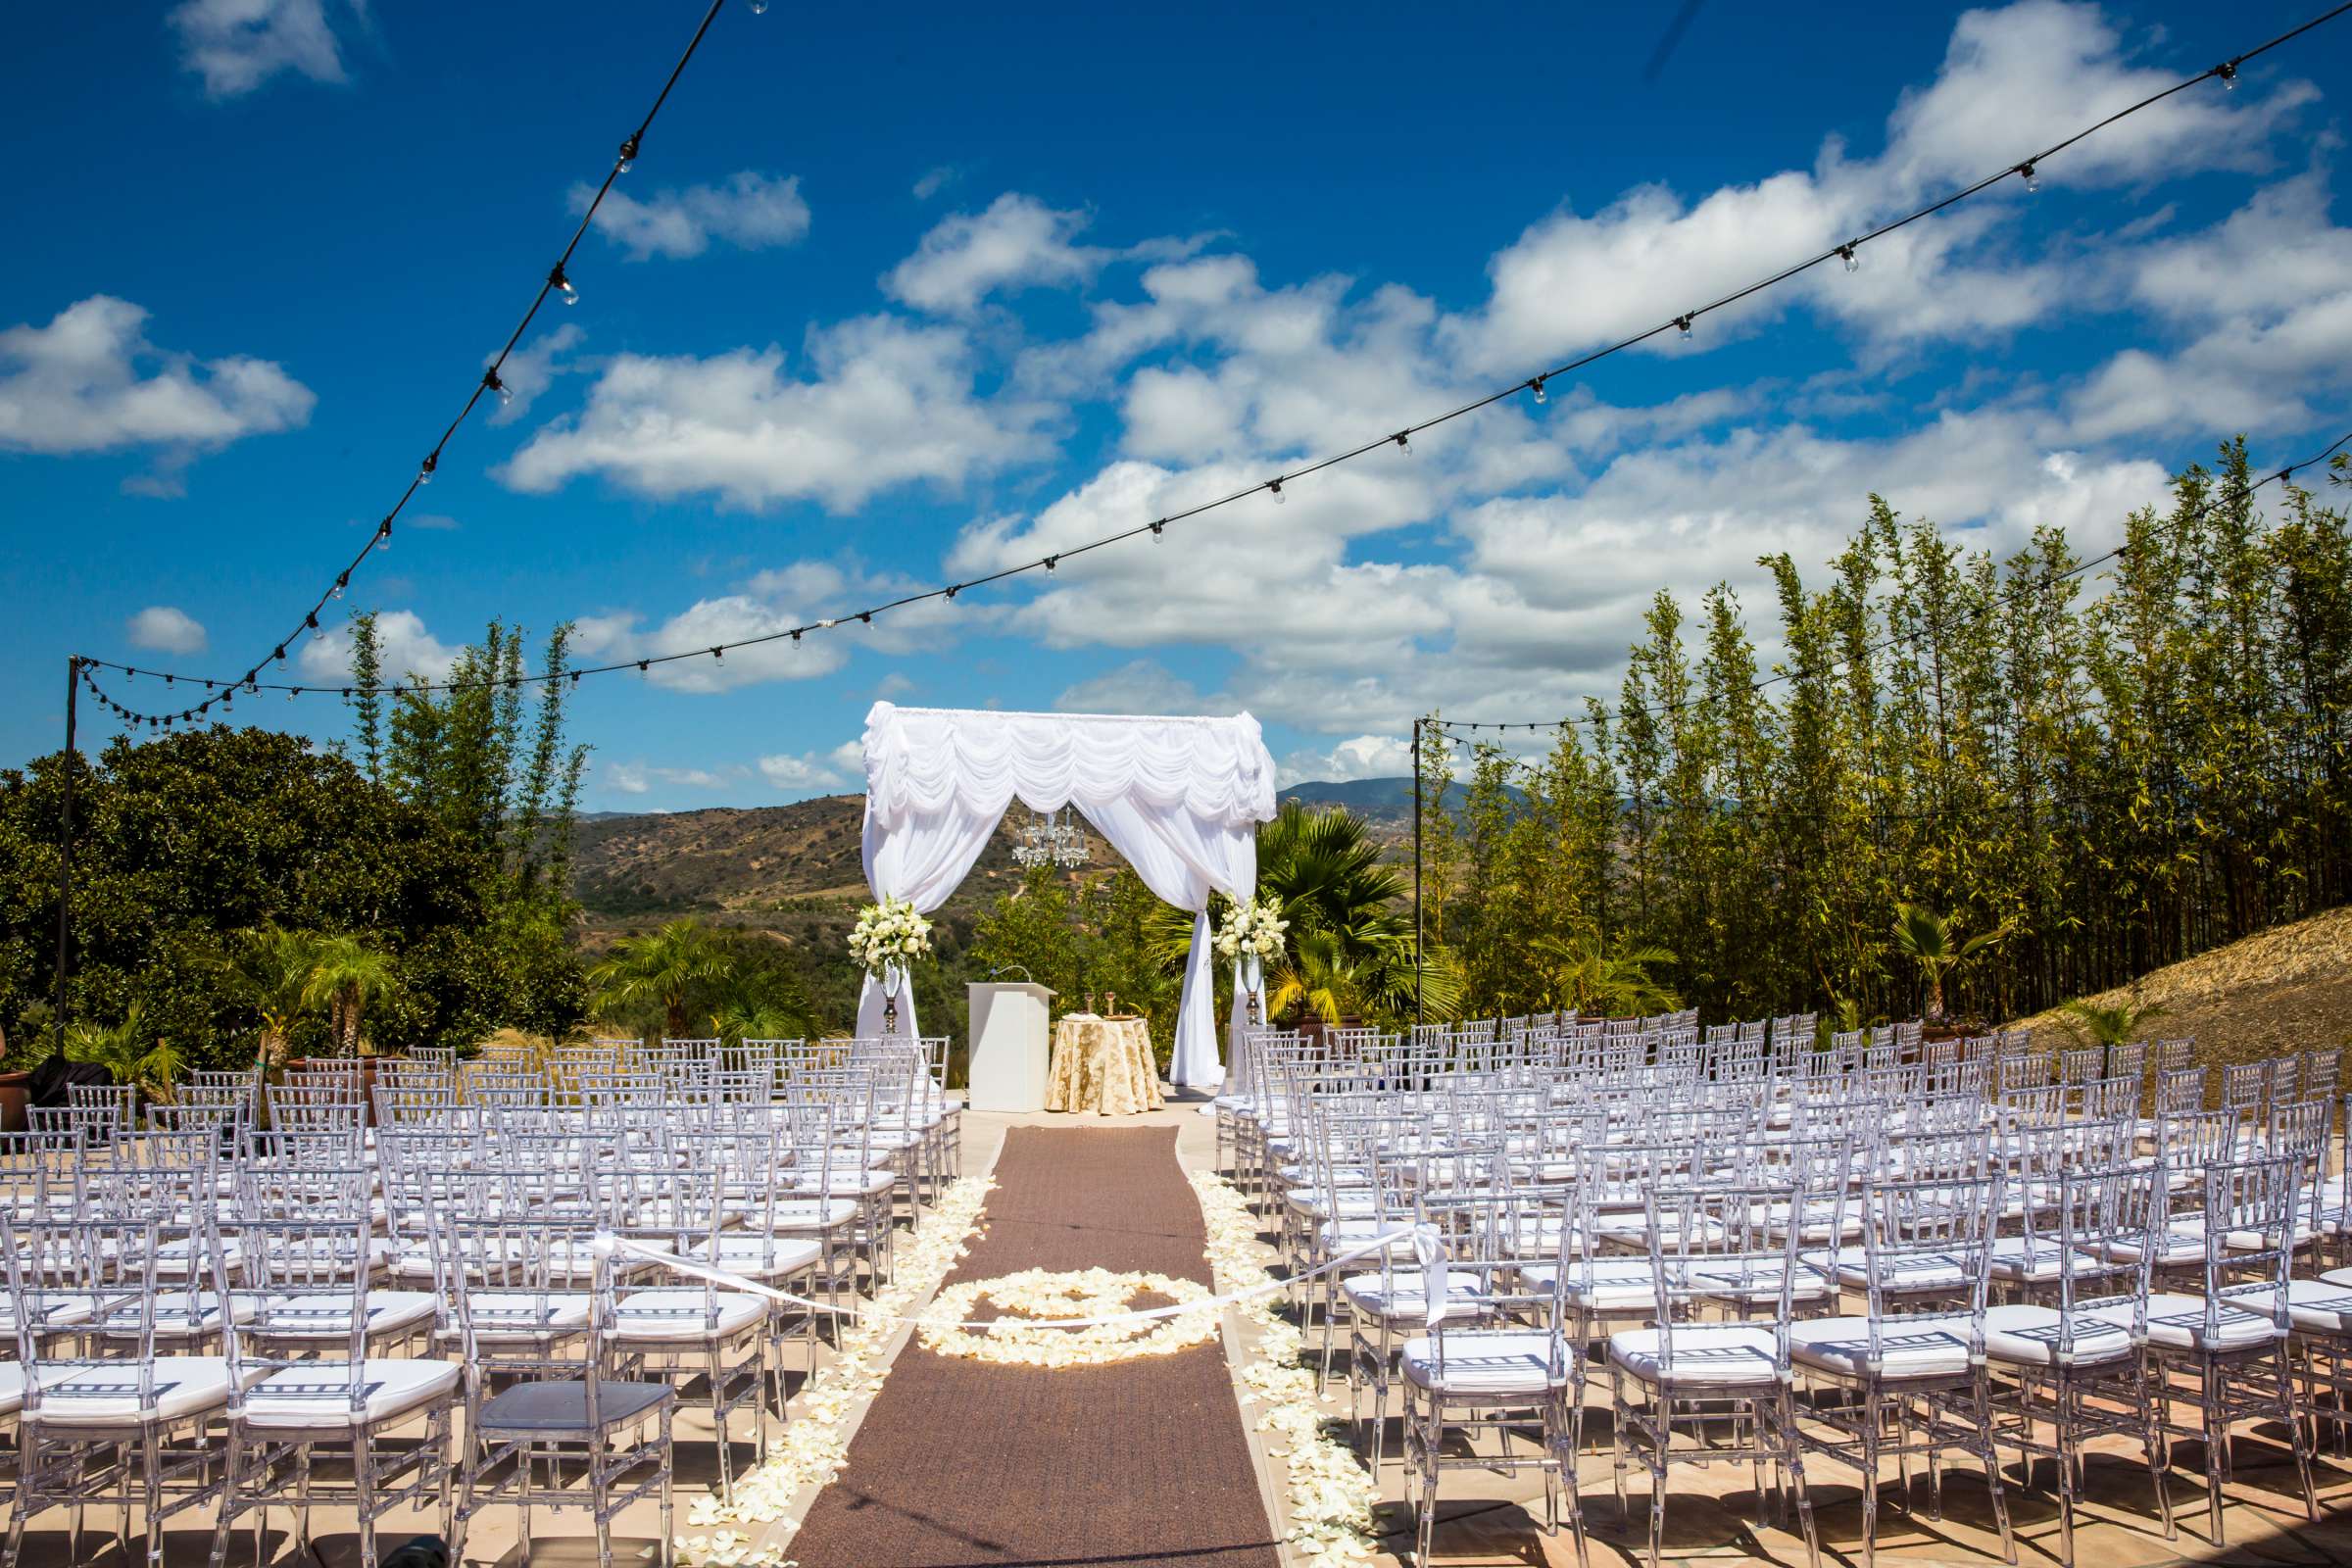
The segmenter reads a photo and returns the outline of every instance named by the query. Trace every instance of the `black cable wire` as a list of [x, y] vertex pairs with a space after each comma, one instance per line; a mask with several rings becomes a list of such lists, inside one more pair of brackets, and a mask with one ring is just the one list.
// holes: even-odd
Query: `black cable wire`
[[[1422, 728], [1447, 734], [1485, 730], [1554, 730], [1620, 719], [1630, 712], [1651, 717], [1668, 715], [1715, 699], [1705, 695], [1676, 703], [1639, 705], [1544, 721], [1469, 721], [1423, 717]], [[2243, 491], [2222, 490], [2198, 508], [2167, 524], [2177, 534], [2197, 523], [2218, 507], [2244, 499], [2270, 484], [2287, 482], [2295, 471], [2324, 465], [2338, 451], [2352, 444], [2351, 430], [2314, 456], [2289, 465], [2248, 484]], [[2013, 579], [2011, 587], [1973, 612], [1979, 617], [2003, 608], [2012, 608], [2036, 594], [2128, 554], [2128, 541], [2062, 570], [2029, 579]], [[1942, 629], [1939, 623], [1909, 632], [1890, 633], [1865, 645], [1857, 654], [1841, 656], [1821, 670], [1784, 669], [1749, 684], [1744, 693], [1751, 696], [1777, 684], [1815, 675], [1825, 678], [1852, 667], [1856, 662]]]
[[[280, 662], [306, 632], [318, 630], [319, 613], [348, 587], [353, 576], [376, 547], [389, 541], [395, 520], [438, 466], [441, 454], [486, 393], [503, 387], [499, 373], [553, 291], [574, 294], [565, 270], [614, 182], [636, 158], [645, 137], [726, 0], [711, 0], [701, 21], [637, 127], [627, 137], [569, 238], [521, 318], [420, 464], [418, 469], [359, 552], [288, 635], [277, 642], [268, 660], [258, 661], [241, 681], [207, 681], [231, 692], [238, 686], [257, 687], [254, 677], [268, 664]], [[132, 711], [111, 702], [107, 705], [131, 721], [154, 723], [164, 715]], [[202, 715], [218, 699], [210, 698], [172, 717], [182, 722]], [[82, 657], [80, 664], [120, 668], [135, 676], [137, 668]], [[203, 679], [174, 674], [173, 679]]]
[[[644, 673], [654, 665], [704, 658], [722, 658], [724, 653], [833, 629], [851, 621], [870, 624], [875, 615], [935, 599], [953, 601], [959, 593], [1042, 568], [1051, 572], [1057, 562], [1146, 535], [1159, 535], [1171, 523], [1182, 522], [1261, 493], [1280, 495], [1284, 485], [1393, 445], [1409, 449], [1409, 438], [1529, 391], [1541, 397], [1548, 382], [1642, 344], [1669, 330], [1684, 330], [1699, 318], [1780, 284], [1833, 259], [1842, 261], [1861, 246], [1954, 206], [2014, 175], [2031, 179], [2037, 165], [2113, 125], [2207, 79], [2233, 81], [2240, 66], [2352, 11], [2352, 0], [2346, 2], [2231, 58], [2123, 108], [2034, 154], [1932, 203], [1649, 328], [1396, 431], [1157, 518], [1020, 564], [942, 587], [906, 594], [856, 612], [710, 647], [518, 676], [530, 685], [634, 669]], [[260, 664], [239, 680], [222, 683], [233, 689], [284, 691], [294, 695], [336, 690], [348, 695], [353, 688], [345, 685], [304, 686], [257, 681]], [[714, 0], [671, 77], [671, 84], [701, 41], [722, 0]], [[416, 692], [449, 691], [476, 683], [411, 681], [397, 684], [397, 689]], [[131, 675], [164, 673], [84, 656], [84, 665], [122, 670]], [[133, 722], [156, 722], [158, 715], [117, 710]], [[560, 266], [531, 307], [534, 313], [562, 271]], [[202, 714], [210, 702], [172, 717], [184, 720]], [[323, 598], [295, 637], [313, 626]], [[388, 537], [392, 517], [387, 516], [377, 538]], [[618, 164], [598, 194], [599, 201], [618, 171]], [[586, 217], [571, 243], [576, 246], [587, 225]], [[172, 672], [170, 679], [204, 679]], [[337, 583], [337, 593], [348, 578], [349, 568]], [[282, 656], [287, 643], [281, 643], [272, 659]], [[417, 485], [413, 480], [402, 506]]]

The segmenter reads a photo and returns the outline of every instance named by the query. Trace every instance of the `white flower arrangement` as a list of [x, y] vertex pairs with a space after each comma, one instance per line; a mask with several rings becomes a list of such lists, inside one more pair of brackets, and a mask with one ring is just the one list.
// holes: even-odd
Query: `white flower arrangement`
[[1247, 955], [1265, 962], [1282, 954], [1288, 922], [1280, 917], [1279, 904], [1271, 900], [1261, 901], [1253, 897], [1232, 902], [1213, 942], [1217, 954], [1228, 961]]
[[[920, 1327], [921, 1343], [935, 1353], [989, 1362], [1053, 1369], [1100, 1365], [1171, 1353], [1211, 1341], [1218, 1333], [1220, 1309], [1206, 1286], [1161, 1274], [1089, 1269], [1081, 1271], [1027, 1270], [988, 1280], [962, 1283], [941, 1292]], [[1130, 1301], [1142, 1294], [1159, 1295], [1180, 1305], [1198, 1301], [1210, 1303], [1200, 1309], [1141, 1323], [1102, 1323], [1083, 1329], [1027, 1328], [1018, 1320], [1047, 1321], [1113, 1317], [1131, 1310]], [[979, 1300], [993, 1300], [1004, 1315], [990, 1322], [985, 1332], [966, 1327]]]
[[[818, 1367], [793, 1402], [792, 1419], [770, 1443], [765, 1457], [751, 1471], [736, 1478], [732, 1504], [713, 1493], [695, 1499], [686, 1510], [688, 1528], [712, 1533], [675, 1537], [674, 1547], [689, 1568], [793, 1568], [784, 1546], [802, 1523], [785, 1512], [806, 1489], [831, 1483], [847, 1461], [849, 1429], [856, 1414], [879, 1393], [889, 1365], [888, 1350], [906, 1320], [937, 1288], [966, 1250], [995, 1180], [981, 1175], [950, 1183], [929, 1224], [897, 1242], [897, 1268], [870, 1304], [842, 1327], [835, 1354]], [[724, 1527], [749, 1527], [759, 1536]]]
[[862, 906], [856, 925], [847, 942], [852, 956], [869, 975], [879, 975], [888, 964], [903, 967], [907, 960], [931, 954], [931, 923], [906, 900], [887, 898], [879, 903]]
[[[1301, 1330], [1275, 1315], [1281, 1293], [1255, 1295], [1238, 1304], [1237, 1311], [1258, 1331], [1240, 1371], [1244, 1400], [1262, 1406], [1256, 1427], [1288, 1444], [1271, 1451], [1288, 1470], [1284, 1500], [1298, 1560], [1312, 1568], [1354, 1568], [1374, 1562], [1373, 1509], [1379, 1499], [1379, 1488], [1344, 1438], [1329, 1430], [1335, 1419], [1321, 1407], [1331, 1402], [1314, 1368], [1302, 1362], [1306, 1348]], [[1202, 1210], [1209, 1257], [1220, 1289], [1229, 1293], [1260, 1285], [1276, 1271], [1276, 1252], [1262, 1242], [1247, 1200], [1225, 1179], [1208, 1171], [1187, 1173]]]

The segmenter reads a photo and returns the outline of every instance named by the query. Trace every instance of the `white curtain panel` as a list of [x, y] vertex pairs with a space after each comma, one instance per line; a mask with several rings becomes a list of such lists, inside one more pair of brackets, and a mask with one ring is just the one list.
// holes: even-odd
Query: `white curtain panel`
[[[1244, 896], [1256, 884], [1254, 826], [1275, 813], [1274, 767], [1254, 717], [1186, 718], [907, 709], [878, 702], [868, 713], [864, 741], [867, 791], [863, 840], [865, 873], [875, 898], [903, 897], [926, 913], [942, 905], [977, 860], [998, 821], [1016, 799], [1040, 813], [1075, 806], [1159, 898], [1196, 913], [1193, 952], [1182, 983], [1171, 1079], [1180, 1086], [1211, 1087], [1221, 1082], [1205, 910], [1211, 892]], [[883, 1003], [870, 979], [860, 994], [858, 1033], [879, 1033]], [[916, 1033], [911, 997], [902, 997], [900, 1028]]]

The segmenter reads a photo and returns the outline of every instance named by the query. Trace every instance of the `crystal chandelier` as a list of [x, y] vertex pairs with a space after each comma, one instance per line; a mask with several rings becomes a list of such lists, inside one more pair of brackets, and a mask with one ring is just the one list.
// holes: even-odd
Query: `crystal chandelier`
[[1048, 865], [1072, 868], [1085, 864], [1088, 858], [1083, 831], [1061, 811], [1049, 815], [1039, 815], [1024, 829], [1012, 852], [1014, 862], [1024, 869]]

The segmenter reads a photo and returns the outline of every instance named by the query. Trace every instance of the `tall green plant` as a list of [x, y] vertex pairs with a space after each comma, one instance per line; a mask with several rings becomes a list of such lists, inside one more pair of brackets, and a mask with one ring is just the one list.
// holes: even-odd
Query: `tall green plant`
[[715, 934], [698, 919], [684, 918], [666, 923], [655, 932], [624, 937], [615, 942], [608, 956], [590, 969], [588, 977], [599, 1014], [621, 1013], [650, 1004], [661, 1007], [667, 1038], [686, 1038], [689, 1034], [689, 999], [697, 987], [725, 979], [733, 965]]

